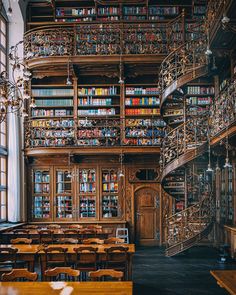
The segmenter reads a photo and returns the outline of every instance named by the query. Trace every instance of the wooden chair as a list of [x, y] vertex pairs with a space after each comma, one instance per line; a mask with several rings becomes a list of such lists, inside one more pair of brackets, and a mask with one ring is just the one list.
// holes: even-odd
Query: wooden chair
[[48, 229], [59, 229], [62, 227], [60, 225], [56, 224], [50, 224], [46, 227], [48, 227]]
[[97, 252], [98, 248], [87, 246], [89, 247], [84, 247], [74, 248], [73, 250], [75, 251], [76, 255], [76, 259], [75, 268], [81, 271], [81, 279], [86, 280], [87, 278], [87, 272], [97, 270], [97, 266], [98, 260]]
[[84, 240], [83, 239], [83, 244], [104, 244], [104, 240], [103, 240], [96, 238], [89, 238]]
[[56, 243], [59, 244], [79, 244], [79, 240], [78, 239], [70, 238], [60, 238], [56, 240]]
[[82, 225], [76, 224], [72, 224], [67, 227], [70, 229], [81, 229], [84, 227]]
[[67, 248], [52, 246], [53, 247], [49, 247], [42, 249], [45, 253], [46, 257], [46, 268], [53, 268], [57, 266], [63, 266], [63, 267], [67, 266], [67, 258], [66, 253], [68, 250], [68, 248]]
[[24, 269], [11, 269], [13, 270], [9, 273], [3, 273], [1, 278], [3, 282], [4, 281], [36, 281], [38, 277], [38, 274], [35, 272], [29, 272], [26, 268]]
[[55, 267], [55, 268], [48, 270], [47, 269], [44, 273], [47, 280], [56, 281], [74, 281], [79, 280], [80, 275], [80, 271], [78, 270], [73, 269], [69, 267]]
[[11, 239], [11, 244], [31, 244], [32, 243], [32, 239], [24, 238], [14, 238], [16, 239]]
[[102, 281], [113, 279], [111, 280], [116, 280], [121, 281], [124, 275], [125, 274], [121, 271], [117, 271], [113, 269], [100, 269], [96, 271], [93, 271], [89, 272], [89, 278], [94, 281]]
[[20, 237], [29, 238], [30, 236], [30, 230], [28, 229], [14, 229], [13, 232], [14, 236], [17, 237], [20, 235]]
[[5, 272], [10, 272], [12, 269], [16, 267], [16, 254], [18, 251], [18, 249], [10, 247], [4, 247], [0, 248], [0, 274], [7, 273]]
[[93, 228], [87, 229], [89, 228], [83, 228], [79, 230], [80, 235], [81, 233], [82, 239], [90, 237], [92, 237], [96, 236], [97, 232], [97, 230]]
[[53, 230], [46, 229], [48, 230], [38, 230], [39, 238], [39, 243], [42, 244], [48, 244], [53, 243], [54, 239], [53, 238]]
[[100, 225], [89, 225], [88, 224], [87, 229], [92, 229], [101, 230], [102, 228], [102, 226]]
[[22, 228], [27, 229], [38, 229], [38, 226], [36, 225], [26, 225]]
[[111, 246], [113, 247], [105, 248], [106, 256], [106, 260], [105, 265], [107, 269], [114, 269], [118, 271], [121, 271], [125, 273], [125, 278], [127, 278], [128, 257], [128, 247], [118, 246]]
[[112, 237], [109, 238], [104, 241], [105, 244], [121, 244], [125, 242], [125, 240], [120, 238]]

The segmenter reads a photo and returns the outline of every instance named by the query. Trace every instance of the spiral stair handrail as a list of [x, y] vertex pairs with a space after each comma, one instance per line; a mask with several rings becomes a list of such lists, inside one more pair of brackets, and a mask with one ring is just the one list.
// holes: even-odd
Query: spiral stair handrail
[[[195, 25], [189, 38], [186, 38], [186, 42], [177, 48], [164, 59], [161, 65], [159, 82], [162, 94], [161, 105], [161, 111], [162, 115], [167, 99], [171, 102], [171, 98], [176, 91], [180, 97], [184, 97], [184, 92], [181, 88], [186, 84], [208, 73], [208, 66], [209, 60], [205, 53], [208, 44], [205, 32], [205, 23], [202, 22]], [[162, 141], [161, 154], [162, 184], [165, 184], [165, 178], [172, 172], [190, 162], [206, 151], [207, 143], [209, 139], [209, 124], [208, 113], [206, 112], [201, 116], [189, 118], [183, 123], [171, 130]], [[207, 191], [200, 194], [198, 202], [171, 216], [166, 219], [167, 241], [166, 256], [173, 256], [193, 246], [210, 232], [214, 219], [214, 198], [211, 192]]]
[[[206, 113], [204, 117], [191, 118], [191, 119], [172, 130], [164, 137], [162, 141], [161, 152], [161, 161], [162, 175], [162, 179], [167, 175], [164, 170], [168, 171], [167, 166], [173, 163], [173, 161], [178, 160], [181, 155], [187, 155], [188, 151], [192, 151], [206, 143], [208, 139], [208, 133], [207, 135], [208, 125], [208, 118]], [[178, 162], [173, 170], [184, 164], [179, 162]]]
[[213, 224], [215, 214], [214, 209], [214, 200], [213, 195], [210, 193], [202, 197], [201, 201], [193, 205], [182, 211], [171, 216], [166, 219], [166, 223], [168, 235], [166, 255], [171, 256], [178, 253], [183, 251], [191, 247], [193, 242], [199, 241], [205, 230], [206, 230]]

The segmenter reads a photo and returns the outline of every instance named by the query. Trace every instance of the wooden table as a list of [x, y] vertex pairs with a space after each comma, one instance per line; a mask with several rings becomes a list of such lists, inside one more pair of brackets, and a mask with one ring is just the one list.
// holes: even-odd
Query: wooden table
[[221, 287], [226, 289], [230, 294], [235, 295], [236, 293], [236, 270], [218, 270], [214, 271], [210, 271], [210, 272], [215, 279], [217, 280], [217, 284]]
[[[103, 229], [101, 230], [100, 230], [95, 233], [83, 233], [82, 231], [75, 234], [74, 233], [68, 234], [67, 233], [67, 237], [77, 238], [82, 239], [84, 239], [92, 237], [96, 237], [102, 239], [107, 239], [109, 235], [110, 235], [114, 232], [110, 229]], [[3, 242], [9, 243], [11, 239], [18, 237], [24, 237], [27, 235], [19, 233], [14, 234], [14, 232], [12, 231], [2, 232], [1, 234], [3, 238]], [[53, 231], [53, 235], [55, 239], [64, 237], [64, 230], [77, 230], [75, 229], [64, 228], [62, 229], [49, 229]], [[38, 240], [39, 238], [39, 234], [37, 229], [29, 229], [29, 238], [31, 238], [34, 240]], [[45, 228], [40, 228], [43, 229]]]
[[[46, 269], [46, 259], [44, 252], [40, 249], [42, 249], [42, 245], [36, 244], [27, 245], [23, 244], [5, 245], [3, 243], [0, 247], [12, 247], [18, 249], [17, 255], [17, 259], [23, 260], [29, 262], [29, 270], [32, 271], [34, 270], [34, 263], [36, 259], [36, 255], [40, 256], [41, 262], [41, 266], [42, 278], [44, 278], [43, 274]], [[73, 249], [77, 247], [86, 247], [89, 245], [81, 244], [57, 244], [58, 247], [68, 248], [67, 255], [68, 263], [73, 262], [72, 263], [76, 261], [76, 255]], [[128, 279], [132, 281], [132, 258], [135, 251], [135, 244], [118, 244], [121, 246], [128, 247]], [[105, 250], [103, 249], [114, 246], [116, 245], [112, 244], [96, 245], [92, 244], [91, 247], [98, 248], [97, 254], [98, 252], [99, 261], [105, 261], [106, 256], [105, 255]], [[61, 254], [56, 254], [59, 255]]]
[[65, 282], [65, 286], [58, 290], [52, 289], [55, 288], [55, 282], [4, 282], [0, 283], [0, 294], [3, 295], [49, 295], [57, 295], [61, 294], [69, 295], [73, 295], [77, 294], [81, 295], [98, 294], [103, 295], [107, 294], [132, 295], [133, 283], [129, 281], [121, 282]]
[[[19, 260], [25, 261], [28, 263], [30, 272], [31, 271], [34, 271], [34, 266], [36, 258], [36, 253], [37, 255], [39, 245], [25, 245], [25, 244], [9, 245], [2, 244], [1, 243], [0, 248], [11, 247], [19, 249], [16, 255], [18, 261]], [[11, 255], [5, 255], [6, 257], [6, 261], [9, 257], [9, 260], [11, 260]]]

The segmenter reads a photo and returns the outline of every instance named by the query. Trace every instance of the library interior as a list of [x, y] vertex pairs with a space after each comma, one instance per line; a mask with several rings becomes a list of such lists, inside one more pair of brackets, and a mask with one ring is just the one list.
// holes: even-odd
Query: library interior
[[54, 294], [63, 295], [84, 294], [215, 295], [236, 294], [236, 0], [4, 0], [0, 0], [0, 295]]

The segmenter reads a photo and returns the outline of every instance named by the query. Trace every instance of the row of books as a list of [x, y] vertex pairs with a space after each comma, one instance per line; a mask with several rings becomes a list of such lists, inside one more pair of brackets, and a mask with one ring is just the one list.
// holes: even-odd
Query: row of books
[[49, 193], [50, 189], [50, 187], [49, 183], [42, 183], [44, 184], [40, 183], [35, 183], [34, 186], [34, 193]]
[[124, 15], [124, 20], [131, 21], [140, 20], [144, 20], [147, 18], [145, 16], [139, 15], [126, 15], [125, 17]]
[[90, 106], [88, 105], [94, 106], [92, 105], [96, 106], [99, 106], [108, 105], [108, 106], [112, 104], [112, 98], [97, 99], [90, 97], [86, 98], [79, 98], [78, 101], [78, 105], [81, 106]]
[[206, 6], [193, 6], [193, 13], [196, 14], [205, 14], [206, 12]]
[[135, 6], [131, 6], [129, 7], [123, 7], [123, 11], [124, 15], [140, 15], [145, 14], [147, 13], [147, 9], [144, 5], [144, 7]]
[[139, 146], [145, 146], [160, 145], [161, 143], [161, 138], [148, 139], [144, 138], [140, 139], [132, 138], [128, 138], [124, 139], [124, 145]]
[[127, 106], [132, 105], [130, 106], [137, 105], [160, 105], [160, 98], [158, 97], [143, 97], [141, 98], [126, 98], [125, 101], [125, 105]]
[[119, 139], [113, 138], [108, 138], [104, 139], [81, 139], [77, 140], [77, 146], [110, 146], [119, 145]]
[[83, 138], [102, 137], [115, 137], [119, 136], [120, 132], [120, 130], [116, 128], [106, 128], [100, 129], [96, 128], [91, 130], [90, 129], [80, 130], [78, 132], [78, 136], [79, 138]]
[[58, 117], [69, 116], [73, 115], [73, 110], [69, 109], [37, 109], [32, 109], [32, 113], [31, 111], [32, 117], [39, 117], [43, 116], [48, 117]]
[[61, 106], [65, 107], [69, 107], [73, 106], [73, 99], [62, 99], [54, 98], [52, 99], [35, 99], [36, 108], [37, 107], [46, 107], [50, 106], [54, 107]]
[[160, 109], [148, 109], [144, 108], [146, 109], [142, 109], [138, 108], [140, 109], [126, 109], [125, 112], [126, 115], [159, 115], [160, 113]]
[[56, 17], [65, 16], [92, 16], [96, 14], [95, 9], [94, 7], [90, 8], [57, 8], [56, 11]]
[[214, 94], [214, 87], [212, 86], [207, 87], [201, 86], [188, 86], [187, 89], [187, 94]]
[[187, 99], [187, 103], [190, 105], [207, 105], [211, 104], [212, 100], [212, 97], [191, 97]]
[[175, 15], [179, 14], [179, 7], [177, 6], [164, 7], [156, 6], [150, 6], [149, 9], [149, 14], [152, 15]]
[[103, 192], [117, 192], [118, 190], [118, 183], [116, 182], [113, 182], [109, 183], [103, 183], [102, 189], [103, 187]]
[[164, 133], [163, 129], [136, 129], [126, 128], [125, 132], [125, 136], [128, 137], [164, 137], [165, 135], [165, 131]]
[[32, 95], [33, 97], [42, 96], [46, 96], [44, 97], [51, 96], [73, 96], [74, 94], [74, 90], [69, 88], [63, 89], [51, 88], [48, 88], [44, 89], [32, 89]]
[[104, 172], [102, 174], [102, 182], [104, 182], [117, 181], [117, 173], [114, 171], [110, 171], [112, 172], [106, 172], [108, 173]]
[[112, 16], [108, 16], [99, 18], [99, 20], [103, 22], [104, 21], [118, 21], [119, 20], [119, 16], [114, 15]]
[[90, 95], [116, 95], [118, 94], [118, 90], [116, 86], [111, 86], [109, 87], [105, 87], [101, 88], [97, 87], [83, 88], [79, 88], [78, 90], [78, 94], [79, 96]]
[[113, 126], [116, 127], [120, 125], [120, 120], [118, 119], [106, 119], [101, 118], [97, 119], [79, 119], [78, 122], [78, 127], [83, 128], [93, 127], [92, 128], [98, 127], [102, 127], [106, 126], [111, 127]]
[[81, 192], [84, 193], [91, 193], [95, 192], [96, 188], [96, 183], [94, 182], [92, 183], [80, 183], [79, 188], [81, 194]]
[[161, 119], [130, 119], [126, 119], [125, 122], [126, 126], [130, 126], [143, 127], [162, 127], [166, 126], [166, 123]]
[[71, 145], [71, 143], [69, 139], [65, 138], [53, 138], [55, 139], [49, 138], [51, 139], [31, 139], [30, 142], [30, 146], [33, 147], [39, 146], [48, 147], [59, 147], [69, 145]]
[[120, 14], [120, 10], [119, 7], [111, 6], [107, 6], [103, 7], [99, 7], [97, 10], [98, 16], [101, 15], [116, 15]]
[[33, 129], [33, 138], [55, 138], [66, 138], [75, 136], [73, 131], [59, 130], [39, 130], [35, 129], [34, 131]]
[[140, 94], [142, 95], [149, 94], [153, 95], [151, 94], [160, 94], [160, 89], [157, 87], [144, 87], [146, 88], [142, 87], [126, 87], [125, 91], [126, 95], [136, 95]]
[[55, 22], [92, 22], [93, 20], [93, 18], [91, 17], [85, 17], [81, 18], [65, 18], [55, 19]]
[[84, 169], [80, 171], [79, 178], [80, 182], [95, 182], [96, 178], [96, 174], [94, 169]]
[[116, 115], [116, 109], [114, 108], [109, 108], [105, 109], [95, 109], [83, 110], [79, 109], [78, 111], [78, 115], [81, 116], [95, 116], [112, 115]]
[[34, 181], [35, 183], [48, 182], [50, 181], [50, 177], [49, 172], [42, 172], [38, 171], [34, 173]]
[[32, 121], [32, 125], [33, 129], [35, 127], [52, 128], [50, 127], [57, 128], [69, 128], [74, 126], [74, 120], [69, 120], [69, 119], [67, 120], [34, 120]]

